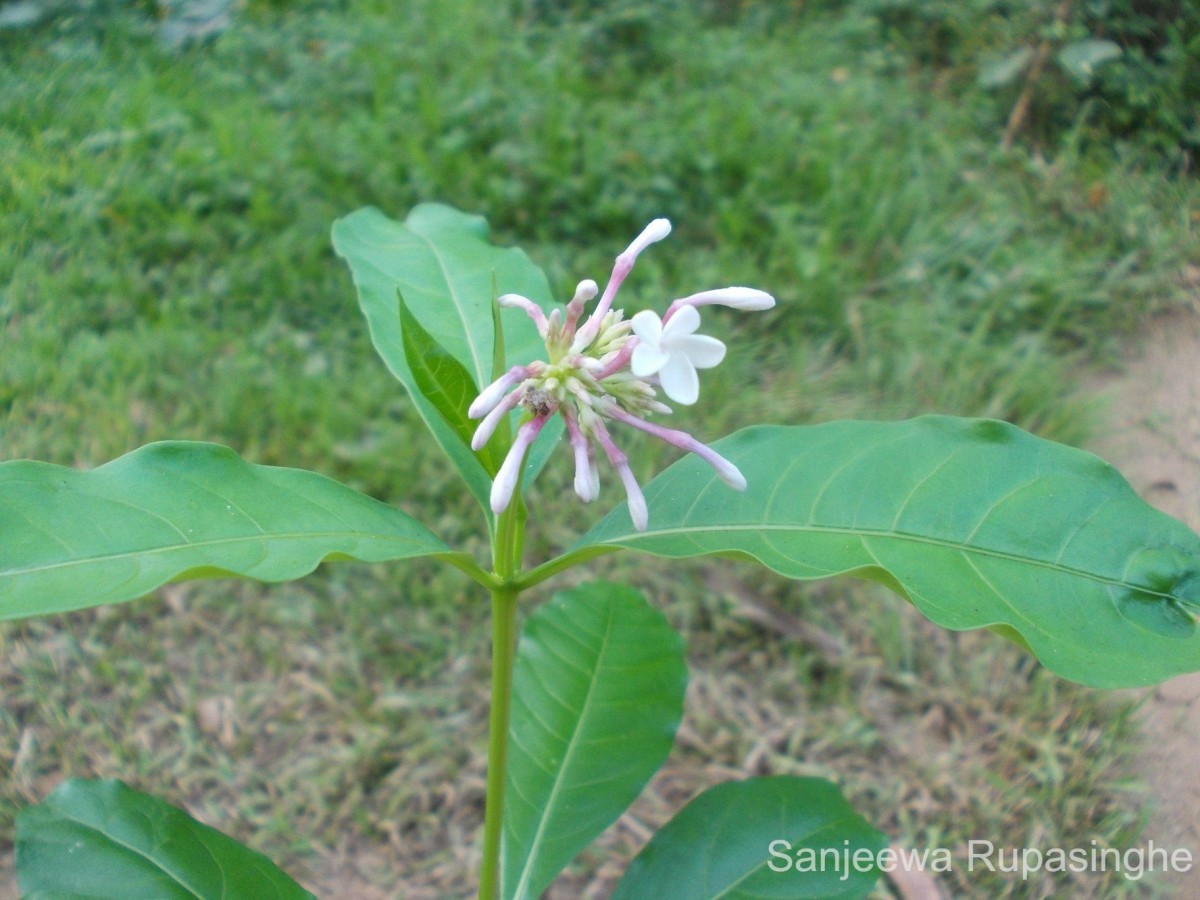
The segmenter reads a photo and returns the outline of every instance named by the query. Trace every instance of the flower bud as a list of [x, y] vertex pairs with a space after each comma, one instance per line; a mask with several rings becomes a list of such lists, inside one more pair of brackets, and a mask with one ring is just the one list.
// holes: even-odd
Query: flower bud
[[631, 257], [635, 259], [646, 247], [667, 237], [671, 231], [671, 223], [666, 218], [658, 218], [649, 223], [620, 256], [625, 257]]
[[515, 366], [482, 391], [471, 404], [468, 410], [468, 417], [474, 419], [485, 415], [495, 408], [510, 388], [528, 376], [530, 368], [523, 366]]
[[494, 479], [489, 502], [494, 513], [499, 514], [505, 510], [511, 501], [521, 470], [527, 450], [546, 422], [548, 416], [538, 416], [522, 425], [506, 457]]
[[744, 311], [758, 311], [774, 308], [775, 299], [768, 293], [752, 288], [734, 286], [726, 288], [704, 291], [676, 301], [671, 306], [676, 307], [687, 305], [694, 306], [709, 305], [720, 305]]

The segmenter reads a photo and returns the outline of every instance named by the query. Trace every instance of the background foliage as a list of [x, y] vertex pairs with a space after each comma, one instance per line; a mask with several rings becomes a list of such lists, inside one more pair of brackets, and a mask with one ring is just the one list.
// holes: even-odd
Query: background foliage
[[[1195, 27], [1186, 8], [1168, 22], [1129, 3], [1150, 31], [1098, 29], [1099, 4], [1078, 4], [1071, 26], [1121, 42], [1123, 53], [1085, 90], [1047, 75], [1016, 151], [996, 149], [1015, 90], [979, 87], [981, 65], [1041, 38], [1050, 4], [856, 2], [512, 3], [412, 0], [401, 17], [389, 1], [248, 2], [224, 29], [177, 45], [163, 39], [157, 6], [96, 0], [0, 32], [0, 454], [92, 467], [153, 439], [208, 439], [229, 444], [253, 462], [311, 467], [405, 508], [455, 546], [480, 547], [476, 508], [424, 437], [422, 424], [373, 353], [347, 277], [328, 244], [331, 222], [369, 203], [397, 216], [426, 199], [485, 214], [497, 240], [526, 248], [564, 300], [580, 277], [604, 278], [613, 255], [654, 215], [673, 218], [674, 237], [645, 255], [625, 290], [633, 309], [716, 284], [749, 283], [775, 292], [780, 306], [757, 322], [714, 311], [710, 322], [732, 349], [702, 408], [676, 417], [706, 440], [747, 424], [937, 413], [1002, 416], [1048, 437], [1082, 442], [1095, 419], [1071, 394], [1083, 362], [1104, 360], [1145, 315], [1181, 302], [1196, 285], [1198, 193], [1165, 115], [1194, 128], [1172, 96], [1195, 96]], [[12, 814], [68, 775], [116, 776], [175, 801], [275, 857], [310, 886], [405, 884], [409, 897], [462, 894], [480, 811], [484, 613], [460, 577], [420, 566], [338, 570], [273, 590], [230, 584], [178, 587], [140, 604], [0, 627], [0, 841], [11, 835]], [[955, 846], [968, 835], [1080, 845], [1132, 840], [1140, 802], [1124, 790], [1125, 713], [1048, 676], [1017, 651], [985, 636], [939, 634], [866, 587], [789, 587], [743, 568], [695, 563], [676, 576], [628, 561], [596, 565], [607, 578], [636, 582], [686, 635], [693, 682], [678, 752], [635, 815], [605, 840], [626, 857], [700, 785], [742, 773], [834, 776], [871, 821], [905, 844]], [[593, 513], [570, 504], [540, 517], [529, 555], [569, 543]], [[1142, 46], [1149, 88], [1135, 93], [1142, 107], [1096, 93], [1134, 61]], [[598, 855], [584, 859], [567, 893], [612, 876]], [[543, 493], [569, 486], [568, 460], [555, 460], [540, 481]], [[643, 477], [667, 461], [649, 445], [633, 457]], [[1042, 891], [1128, 889], [1115, 884], [1040, 885]], [[807, 644], [780, 646], [778, 630], [799, 629]]]

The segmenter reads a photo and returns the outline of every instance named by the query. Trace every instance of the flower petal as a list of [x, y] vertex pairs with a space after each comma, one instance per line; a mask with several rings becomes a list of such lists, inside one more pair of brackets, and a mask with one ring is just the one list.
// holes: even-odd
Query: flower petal
[[683, 405], [693, 405], [698, 398], [699, 382], [695, 367], [684, 353], [676, 353], [671, 355], [659, 373], [660, 382], [664, 392], [672, 400]]
[[699, 312], [693, 306], [685, 306], [678, 309], [663, 327], [663, 343], [694, 332], [698, 329], [701, 320]]
[[726, 352], [726, 346], [719, 340], [709, 336], [693, 334], [683, 336], [675, 341], [672, 350], [686, 354], [696, 368], [705, 369], [715, 367], [724, 359]]
[[644, 310], [634, 315], [630, 321], [632, 331], [642, 342], [657, 347], [660, 342], [663, 332], [663, 325], [657, 314], [652, 311]]
[[640, 343], [633, 348], [630, 364], [632, 373], [639, 378], [644, 378], [658, 373], [669, 360], [669, 353], [655, 346], [645, 343]]

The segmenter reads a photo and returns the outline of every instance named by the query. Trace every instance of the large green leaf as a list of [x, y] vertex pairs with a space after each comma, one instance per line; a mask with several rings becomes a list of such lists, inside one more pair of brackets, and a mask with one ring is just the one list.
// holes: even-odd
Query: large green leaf
[[0, 464], [0, 620], [44, 614], [133, 599], [165, 583], [184, 579], [239, 576], [266, 581], [290, 580], [309, 573], [324, 559], [355, 559], [370, 562], [450, 553], [449, 548], [418, 522], [398, 510], [313, 472], [248, 464], [227, 448], [206, 443], [166, 442], [148, 445], [94, 470], [80, 471], [39, 462], [17, 461]]
[[[349, 264], [374, 346], [391, 371], [406, 388], [419, 412], [478, 500], [487, 508], [491, 479], [480, 459], [466, 446], [424, 393], [405, 357], [396, 300], [399, 289], [410, 311], [426, 332], [462, 365], [476, 385], [482, 388], [493, 380], [494, 329], [492, 304], [494, 291], [522, 294], [548, 310], [552, 301], [544, 274], [520, 250], [489, 245], [485, 220], [436, 203], [416, 206], [402, 224], [373, 208], [363, 208], [335, 222], [332, 233], [335, 250]], [[544, 346], [531, 321], [519, 310], [504, 309], [501, 313], [509, 364], [525, 363], [545, 355]], [[543, 431], [531, 456], [526, 483], [540, 467], [562, 431], [557, 422]]]
[[744, 430], [714, 445], [743, 470], [750, 484], [744, 494], [729, 490], [694, 456], [678, 462], [648, 484], [649, 529], [641, 534], [632, 529], [627, 511], [621, 506], [580, 539], [575, 549], [621, 546], [669, 557], [721, 554], [751, 557], [785, 575], [803, 580], [847, 573], [880, 581], [908, 598], [933, 621], [952, 630], [994, 626], [1021, 639], [1051, 669], [1068, 678], [1099, 687], [1140, 686], [1200, 668], [1200, 642], [1193, 614], [1200, 605], [1200, 535], [1144, 503], [1115, 469], [1090, 454], [1040, 439], [1002, 422], [930, 416], [903, 422], [838, 422], [808, 427], [761, 427]]
[[23, 895], [101, 900], [282, 900], [314, 897], [264, 856], [157, 798], [132, 790], [119, 781], [70, 780], [61, 785], [40, 804], [23, 810], [17, 817], [16, 857], [19, 883]]
[[634, 860], [613, 896], [613, 900], [773, 900], [799, 900], [805, 898], [848, 900], [867, 896], [878, 879], [878, 855], [887, 845], [887, 837], [873, 828], [846, 802], [835, 785], [822, 779], [778, 776], [723, 783], [700, 794], [658, 832]]
[[508, 900], [538, 897], [568, 862], [622, 813], [668, 756], [681, 717], [687, 678], [682, 642], [663, 616], [636, 591], [619, 585], [592, 583], [557, 595], [531, 615], [523, 631], [515, 667], [503, 844], [503, 896]]

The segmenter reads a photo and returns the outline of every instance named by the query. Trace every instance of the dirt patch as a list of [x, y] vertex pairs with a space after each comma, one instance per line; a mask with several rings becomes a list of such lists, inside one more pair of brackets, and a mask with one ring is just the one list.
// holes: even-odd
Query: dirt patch
[[[1200, 312], [1199, 308], [1153, 323], [1120, 374], [1098, 383], [1100, 395], [1109, 401], [1110, 433], [1095, 444], [1095, 450], [1118, 467], [1147, 501], [1196, 529], [1200, 529]], [[1139, 757], [1140, 774], [1149, 787], [1151, 803], [1144, 839], [1166, 848], [1188, 848], [1200, 862], [1200, 753], [1200, 673], [1193, 673], [1144, 691], [1140, 715], [1146, 741]], [[1164, 886], [1195, 889], [1197, 871], [1164, 877]]]

